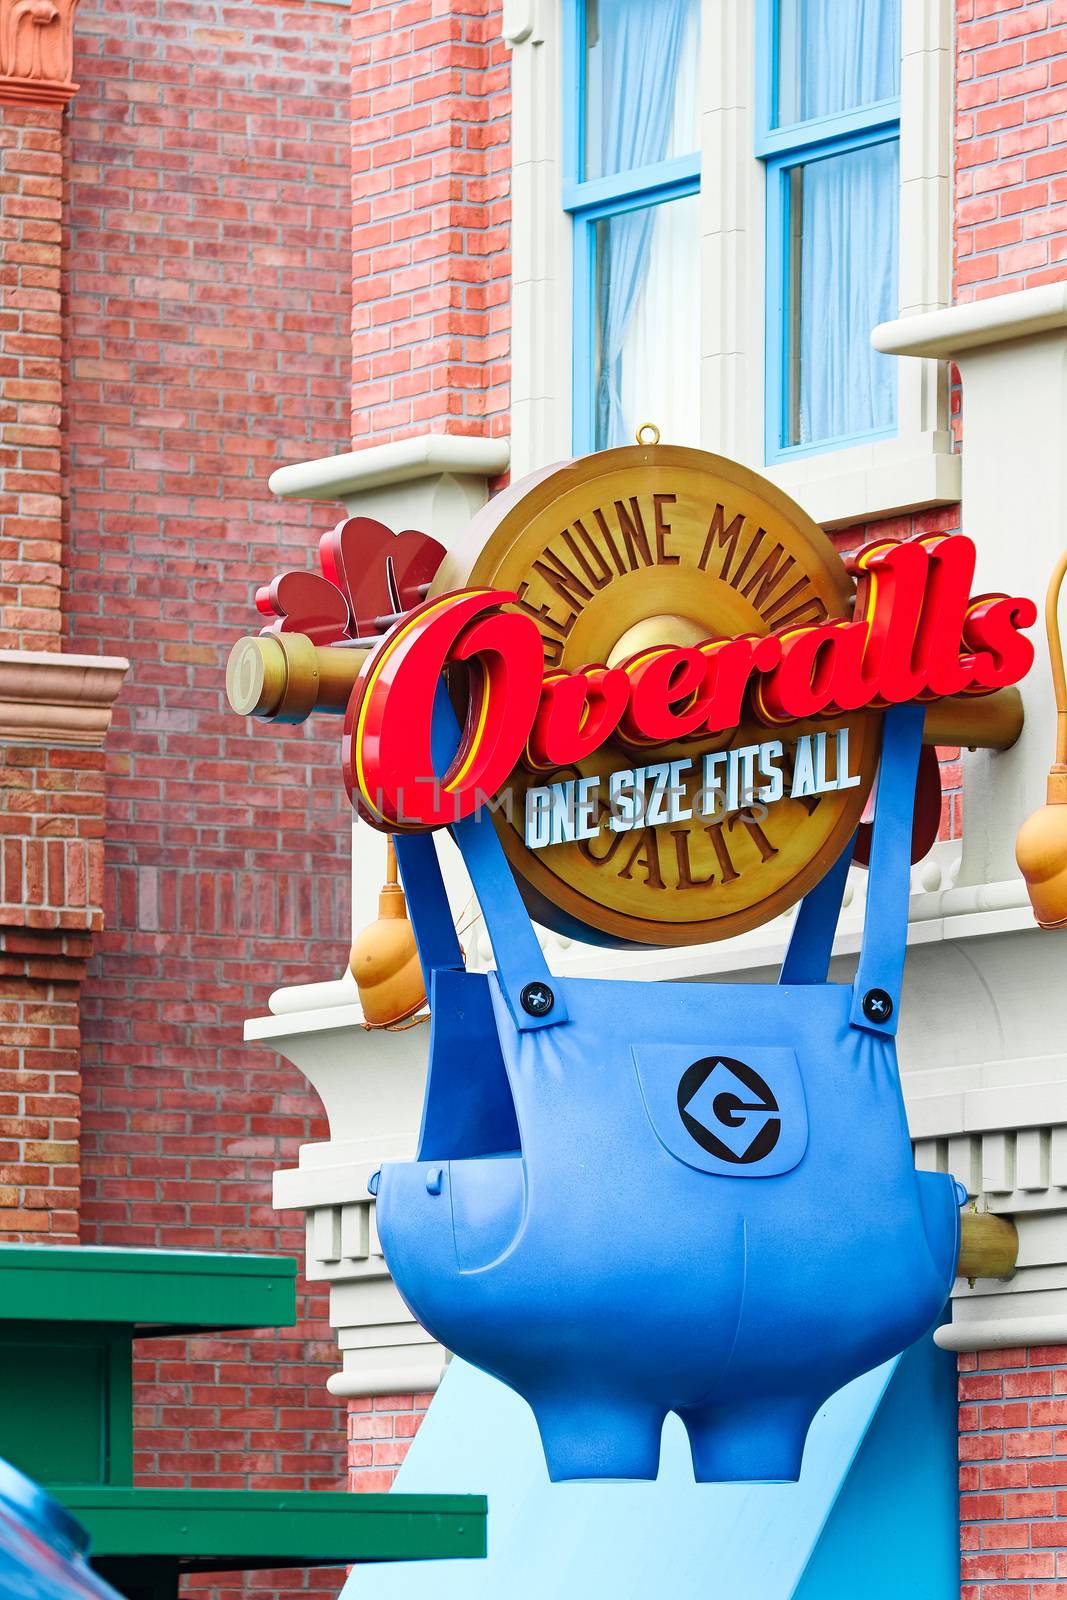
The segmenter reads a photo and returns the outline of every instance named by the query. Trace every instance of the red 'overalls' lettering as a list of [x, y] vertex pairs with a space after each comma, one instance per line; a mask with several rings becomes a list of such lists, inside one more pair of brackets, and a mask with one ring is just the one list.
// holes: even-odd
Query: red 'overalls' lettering
[[[517, 598], [508, 592], [474, 588], [428, 601], [399, 622], [365, 662], [346, 718], [345, 777], [360, 814], [380, 828], [413, 829], [442, 826], [468, 815], [502, 788], [520, 760], [535, 770], [550, 770], [580, 761], [613, 737], [638, 748], [697, 738], [739, 726], [746, 698], [759, 718], [772, 725], [958, 694], [987, 694], [1018, 681], [1033, 663], [1033, 646], [1019, 630], [1032, 626], [1038, 613], [1032, 601], [994, 593], [968, 597], [976, 560], [972, 542], [961, 535], [933, 535], [905, 542], [878, 541], [857, 553], [857, 599], [852, 620], [839, 619], [768, 635], [709, 640], [694, 647], [660, 646], [641, 652], [615, 668], [598, 665], [543, 676], [543, 647], [532, 617], [504, 609]], [[467, 664], [470, 700], [458, 748], [437, 775], [431, 748], [432, 706], [441, 674], [449, 663]]]

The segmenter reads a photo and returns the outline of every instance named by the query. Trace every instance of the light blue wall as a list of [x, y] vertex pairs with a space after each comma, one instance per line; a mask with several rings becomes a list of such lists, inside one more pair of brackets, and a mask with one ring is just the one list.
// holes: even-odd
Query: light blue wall
[[956, 1494], [955, 1362], [928, 1342], [841, 1390], [820, 1413], [809, 1436], [802, 1478], [797, 1485], [694, 1485], [686, 1436], [674, 1416], [666, 1421], [661, 1475], [655, 1484], [549, 1484], [531, 1413], [523, 1401], [498, 1382], [457, 1360], [452, 1363], [397, 1481], [398, 1491], [485, 1492], [489, 1498], [489, 1555], [487, 1561], [357, 1567], [343, 1592], [349, 1600], [641, 1600], [856, 1600], [958, 1600]]
[[792, 1600], [849, 1600], [861, 1592], [863, 1600], [959, 1600], [957, 1382], [955, 1357], [930, 1343], [906, 1353], [866, 1435]]

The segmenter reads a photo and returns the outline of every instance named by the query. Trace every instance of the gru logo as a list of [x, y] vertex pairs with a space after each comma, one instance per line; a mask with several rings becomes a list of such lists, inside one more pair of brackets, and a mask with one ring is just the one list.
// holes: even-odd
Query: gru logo
[[684, 1128], [702, 1149], [724, 1162], [748, 1166], [768, 1156], [777, 1144], [782, 1125], [777, 1101], [766, 1082], [754, 1069], [737, 1059], [725, 1056], [709, 1056], [696, 1061], [685, 1070], [678, 1084], [677, 1105]]

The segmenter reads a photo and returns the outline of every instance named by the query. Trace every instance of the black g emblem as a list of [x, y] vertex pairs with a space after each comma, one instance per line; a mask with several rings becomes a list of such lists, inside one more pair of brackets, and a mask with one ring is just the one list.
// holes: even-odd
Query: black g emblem
[[727, 1163], [747, 1165], [765, 1159], [777, 1144], [782, 1127], [778, 1103], [764, 1079], [751, 1067], [733, 1057], [711, 1056], [698, 1060], [687, 1068], [678, 1084], [677, 1105], [683, 1125], [697, 1144], [711, 1155]]

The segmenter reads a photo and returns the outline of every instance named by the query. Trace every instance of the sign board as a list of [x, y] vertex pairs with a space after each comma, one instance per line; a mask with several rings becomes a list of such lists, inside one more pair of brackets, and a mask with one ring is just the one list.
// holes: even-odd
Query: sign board
[[[394, 627], [366, 661], [349, 710], [344, 754], [351, 795], [365, 819], [394, 831], [446, 824], [488, 804], [533, 916], [558, 930], [620, 944], [689, 944], [732, 936], [777, 916], [814, 886], [855, 832], [871, 793], [884, 707], [905, 701], [990, 692], [1022, 677], [1034, 651], [1019, 630], [1035, 620], [1033, 603], [1003, 595], [971, 597], [974, 548], [960, 535], [869, 545], [848, 568], [826, 534], [772, 484], [737, 464], [685, 447], [639, 445], [587, 457], [526, 480], [494, 499], [472, 523], [469, 554], [444, 562], [427, 598]], [[448, 667], [466, 722], [458, 755], [445, 772], [430, 754], [430, 705], [441, 670]]]

